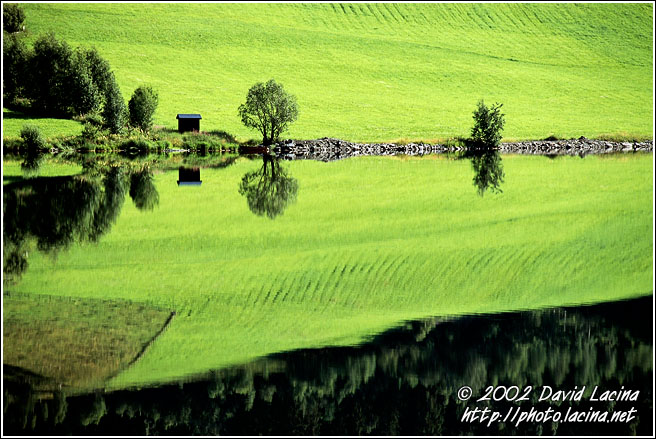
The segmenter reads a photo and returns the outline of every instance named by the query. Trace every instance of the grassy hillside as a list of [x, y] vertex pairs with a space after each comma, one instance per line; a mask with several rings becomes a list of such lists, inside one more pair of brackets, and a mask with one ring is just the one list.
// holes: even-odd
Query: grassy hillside
[[[502, 194], [479, 197], [471, 183], [472, 171], [468, 161], [452, 161], [437, 157], [413, 158], [367, 157], [328, 163], [298, 161], [283, 164], [299, 184], [298, 200], [274, 221], [253, 215], [237, 189], [242, 176], [262, 164], [244, 159], [225, 169], [203, 169], [201, 187], [178, 187], [176, 171], [155, 175], [161, 204], [152, 212], [139, 212], [127, 198], [113, 231], [96, 245], [76, 246], [54, 258], [31, 252], [27, 274], [10, 292], [115, 300], [125, 299], [177, 312], [169, 327], [135, 365], [118, 376], [110, 385], [119, 387], [162, 380], [237, 363], [274, 352], [324, 345], [352, 344], [403, 321], [436, 315], [503, 311], [618, 299], [652, 293], [653, 154], [615, 157], [560, 158], [504, 156], [506, 176]], [[7, 162], [4, 172], [19, 172]]]
[[[550, 135], [566, 137], [619, 133], [652, 136], [652, 4], [193, 4], [24, 4], [31, 39], [49, 29], [73, 45], [95, 46], [112, 63], [126, 101], [137, 86], [149, 82], [161, 93], [155, 124], [174, 127], [176, 113], [197, 112], [203, 115], [202, 129], [223, 129], [243, 139], [258, 137], [240, 124], [236, 109], [244, 100], [249, 86], [273, 77], [298, 97], [301, 114], [287, 135], [294, 138], [338, 137], [350, 140], [436, 139], [468, 134], [477, 99], [502, 102], [507, 116], [506, 138], [543, 138]], [[22, 121], [14, 119], [3, 122], [4, 135], [18, 135]], [[62, 124], [62, 131], [70, 133], [75, 127]]]

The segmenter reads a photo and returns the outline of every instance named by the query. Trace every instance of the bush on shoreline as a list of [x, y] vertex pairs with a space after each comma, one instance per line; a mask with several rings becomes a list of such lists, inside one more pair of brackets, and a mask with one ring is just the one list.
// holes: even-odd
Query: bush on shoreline
[[142, 155], [151, 152], [160, 152], [180, 150], [191, 151], [201, 155], [210, 153], [237, 152], [240, 144], [231, 134], [222, 131], [180, 134], [176, 131], [163, 129], [155, 129], [148, 133], [133, 129], [120, 134], [115, 134], [99, 125], [98, 120], [92, 117], [78, 118], [85, 125], [81, 134], [77, 136], [60, 136], [47, 139], [43, 137], [36, 126], [28, 125], [24, 128], [20, 138], [4, 138], [4, 153], [13, 153], [22, 154], [34, 148], [32, 140], [38, 138], [39, 149], [45, 150], [91, 152], [128, 152], [132, 155]]
[[152, 127], [153, 123], [152, 119], [158, 104], [158, 93], [150, 86], [139, 86], [134, 92], [128, 103], [129, 117], [129, 122], [132, 127], [137, 128], [147, 133]]

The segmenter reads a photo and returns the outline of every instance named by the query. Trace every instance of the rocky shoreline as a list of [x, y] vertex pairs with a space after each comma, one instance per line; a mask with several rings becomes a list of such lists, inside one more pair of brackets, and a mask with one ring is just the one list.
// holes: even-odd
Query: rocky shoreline
[[[309, 159], [329, 161], [356, 156], [379, 155], [416, 155], [456, 153], [464, 149], [461, 147], [444, 144], [410, 143], [403, 145], [388, 143], [355, 143], [333, 138], [324, 138], [312, 140], [287, 140], [277, 143], [272, 149], [277, 156], [287, 159]], [[577, 155], [581, 157], [591, 154], [631, 153], [642, 152], [653, 152], [653, 141], [635, 142], [616, 142], [588, 139], [583, 136], [578, 139], [562, 140], [544, 140], [504, 143], [500, 145], [499, 152], [506, 154], [520, 154], [553, 156], [566, 155], [572, 156]]]

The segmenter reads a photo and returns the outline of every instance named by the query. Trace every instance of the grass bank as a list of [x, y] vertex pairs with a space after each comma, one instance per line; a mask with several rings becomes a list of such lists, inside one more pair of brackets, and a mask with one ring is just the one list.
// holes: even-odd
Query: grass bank
[[154, 211], [139, 211], [127, 200], [112, 231], [97, 244], [75, 245], [54, 259], [37, 253], [30, 254], [30, 266], [20, 283], [7, 289], [11, 292], [91, 299], [127, 300], [177, 312], [176, 318], [143, 358], [109, 383], [112, 388], [152, 383], [246, 361], [267, 354], [301, 348], [358, 343], [405, 320], [445, 314], [483, 313], [605, 301], [651, 294], [653, 278], [653, 154], [637, 155], [545, 158], [504, 155], [505, 181], [502, 194], [478, 196], [473, 186], [471, 164], [437, 157], [363, 157], [328, 163], [300, 161], [282, 164], [299, 183], [297, 202], [274, 220], [253, 215], [237, 189], [243, 175], [261, 166], [261, 162], [241, 159], [227, 168], [203, 169], [201, 187], [177, 187], [177, 172], [155, 174], [160, 203]]
[[[622, 134], [639, 138], [652, 136], [653, 6], [645, 4], [380, 4], [24, 4], [29, 39], [50, 30], [73, 45], [94, 46], [112, 65], [126, 101], [136, 87], [151, 83], [161, 96], [154, 123], [174, 129], [177, 113], [202, 113], [202, 129], [226, 130], [242, 140], [258, 137], [242, 125], [236, 112], [253, 83], [274, 78], [299, 99], [300, 117], [287, 134], [292, 138], [309, 139], [328, 135], [353, 141], [432, 140], [467, 135], [473, 110], [479, 98], [503, 103], [508, 123], [503, 135], [510, 139], [572, 138]], [[17, 136], [24, 121], [19, 118], [3, 120], [3, 136]], [[61, 133], [76, 134], [69, 121], [61, 121]]]

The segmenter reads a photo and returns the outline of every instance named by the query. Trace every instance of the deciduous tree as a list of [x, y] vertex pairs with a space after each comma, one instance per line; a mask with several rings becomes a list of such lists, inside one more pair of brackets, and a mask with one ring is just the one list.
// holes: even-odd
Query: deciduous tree
[[257, 83], [248, 90], [246, 102], [240, 105], [238, 110], [243, 124], [248, 127], [256, 129], [263, 135], [263, 145], [268, 146], [279, 139], [280, 134], [285, 131], [290, 123], [294, 122], [298, 116], [298, 108], [295, 96], [286, 92], [281, 84], [276, 83], [273, 78], [266, 83]]
[[110, 130], [111, 133], [116, 134], [122, 130], [125, 123], [127, 110], [119, 87], [114, 77], [113, 73], [110, 73], [104, 94], [104, 105], [102, 115], [105, 127]]
[[491, 107], [487, 107], [481, 99], [476, 109], [473, 114], [474, 126], [472, 127], [470, 141], [468, 147], [475, 150], [490, 150], [498, 148], [501, 140], [501, 133], [505, 122], [504, 115], [500, 111], [502, 104], [495, 103]]
[[128, 104], [129, 114], [129, 121], [131, 126], [138, 128], [144, 131], [149, 131], [151, 128], [153, 123], [152, 119], [158, 104], [158, 94], [153, 90], [151, 86], [139, 86], [134, 92]]

